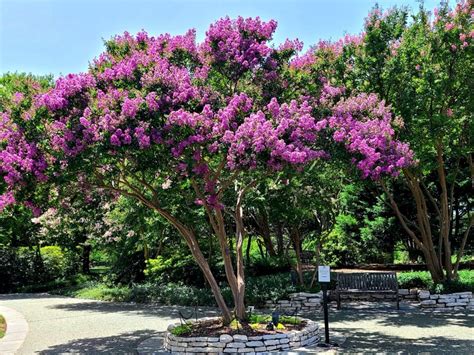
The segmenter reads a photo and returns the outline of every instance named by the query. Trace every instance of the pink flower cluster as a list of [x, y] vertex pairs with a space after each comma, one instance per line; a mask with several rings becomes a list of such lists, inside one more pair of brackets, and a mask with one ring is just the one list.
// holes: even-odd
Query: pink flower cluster
[[316, 57], [315, 53], [314, 48], [311, 48], [303, 54], [295, 57], [292, 61], [291, 60], [290, 66], [295, 69], [303, 69], [311, 67], [316, 61]]
[[[177, 159], [182, 156], [186, 148], [191, 147], [195, 144], [201, 145], [206, 145], [207, 149], [210, 153], [216, 153], [222, 144], [228, 143], [228, 139], [239, 126], [246, 114], [250, 112], [253, 102], [247, 95], [242, 93], [231, 98], [227, 106], [214, 113], [210, 105], [205, 105], [201, 113], [192, 113], [182, 109], [170, 113], [168, 117], [166, 129], [168, 135], [173, 134], [175, 139], [167, 141], [173, 144], [171, 148], [172, 155]], [[175, 128], [184, 128], [183, 133], [178, 132]], [[175, 140], [178, 136], [180, 140], [176, 145]], [[187, 133], [190, 127], [192, 130], [192, 134]]]
[[25, 183], [25, 177], [32, 176], [39, 181], [43, 181], [47, 180], [45, 173], [47, 166], [46, 160], [35, 143], [27, 140], [22, 129], [12, 121], [6, 112], [0, 115], [0, 147], [4, 147], [0, 152], [0, 174], [7, 186], [7, 191], [0, 195], [0, 211], [6, 206], [15, 202], [14, 196], [12, 190]]
[[[139, 162], [142, 156], [165, 156], [163, 169], [169, 177], [176, 173], [180, 178], [192, 175], [205, 181], [206, 194], [204, 202], [215, 208], [223, 207], [216, 194], [216, 182], [209, 179], [209, 161], [226, 161], [229, 170], [257, 169], [278, 170], [288, 167], [299, 169], [315, 159], [329, 157], [320, 147], [327, 145], [325, 131], [330, 130], [336, 142], [343, 142], [365, 177], [378, 178], [383, 174], [396, 175], [399, 169], [412, 163], [412, 154], [408, 146], [395, 140], [389, 109], [373, 95], [362, 95], [344, 100], [333, 106], [333, 102], [346, 93], [343, 88], [333, 86], [326, 79], [321, 79], [321, 91], [318, 95], [294, 94], [297, 99], [284, 103], [278, 93], [286, 87], [265, 91], [269, 83], [288, 83], [282, 73], [289, 63], [275, 55], [275, 51], [300, 51], [302, 44], [298, 41], [288, 41], [277, 50], [267, 45], [276, 27], [276, 21], [263, 22], [259, 19], [224, 18], [211, 25], [204, 43], [196, 45], [194, 30], [180, 36], [161, 35], [155, 38], [142, 31], [135, 36], [126, 33], [108, 42], [107, 51], [96, 59], [88, 73], [68, 76], [59, 79], [54, 88], [36, 98], [34, 107], [42, 113], [28, 112], [30, 119], [40, 119], [46, 110], [49, 116], [41, 125], [46, 128], [39, 138], [44, 151], [39, 151], [40, 144], [26, 140], [27, 134], [4, 113], [0, 122], [0, 175], [8, 187], [0, 198], [0, 209], [15, 201], [14, 191], [33, 179], [42, 181], [46, 179], [48, 163], [55, 166], [51, 173], [57, 174], [81, 163], [69, 164], [72, 159], [93, 161], [102, 166], [109, 166], [115, 157], [134, 155]], [[247, 89], [234, 84], [245, 71], [252, 77]], [[310, 56], [292, 62], [295, 71], [315, 59], [312, 51]], [[318, 104], [333, 112], [327, 117], [320, 117]], [[221, 79], [235, 85], [232, 91], [215, 82]], [[363, 39], [348, 37], [340, 43], [358, 44]], [[342, 44], [336, 44], [329, 49], [336, 52]], [[143, 169], [153, 169], [147, 159]], [[328, 43], [319, 49], [327, 50]]]
[[313, 149], [313, 145], [317, 139], [317, 133], [326, 126], [317, 121], [311, 114], [312, 108], [305, 102], [299, 104], [294, 100], [289, 104], [279, 104], [274, 97], [266, 107], [266, 112], [259, 111], [248, 116], [234, 132], [227, 131], [223, 138], [224, 142], [230, 144], [228, 158], [228, 163], [230, 168], [246, 167], [255, 168], [259, 160], [275, 170], [280, 170], [285, 164], [302, 165], [321, 157], [327, 156], [325, 152]]
[[44, 106], [50, 110], [55, 111], [63, 109], [69, 104], [69, 98], [73, 97], [89, 88], [95, 87], [96, 83], [95, 78], [90, 74], [70, 74], [65, 77], [60, 78], [56, 81], [56, 85], [54, 89], [47, 93], [39, 96], [37, 99], [37, 106]]
[[[456, 6], [451, 12], [447, 6], [443, 6], [439, 9], [435, 8], [433, 12], [434, 14], [434, 18], [431, 24], [433, 29], [449, 35], [447, 36], [443, 36], [451, 41], [449, 47], [453, 53], [460, 49], [464, 49], [470, 45], [472, 45], [472, 41], [474, 38], [474, 31], [471, 30], [472, 19], [474, 18], [474, 5], [472, 1], [468, 0], [462, 0], [457, 2]], [[459, 37], [457, 39], [453, 41], [453, 36]]]
[[342, 38], [335, 42], [331, 41], [326, 41], [320, 40], [317, 45], [310, 48], [307, 52], [302, 55], [296, 57], [291, 61], [290, 66], [295, 69], [306, 69], [312, 66], [316, 61], [318, 56], [322, 55], [323, 53], [338, 57], [342, 54], [345, 47], [348, 46], [353, 46], [357, 47], [363, 44], [365, 37], [365, 33], [362, 33], [358, 35], [351, 35], [347, 34]]
[[203, 45], [202, 49], [210, 59], [211, 63], [218, 66], [225, 65], [237, 79], [245, 70], [251, 70], [262, 64], [263, 60], [274, 50], [266, 44], [271, 38], [277, 26], [276, 21], [262, 22], [258, 17], [254, 19], [250, 18], [245, 19], [239, 16], [235, 21], [227, 17], [211, 25], [209, 29], [206, 33], [206, 39]]
[[413, 164], [413, 153], [407, 144], [398, 141], [394, 138], [395, 133], [392, 127], [392, 117], [388, 107], [373, 94], [360, 94], [360, 95], [339, 101], [334, 108], [333, 116], [329, 118], [329, 126], [334, 130], [333, 137], [336, 142], [342, 142], [350, 153], [355, 155], [353, 161], [364, 177], [375, 179], [380, 178], [382, 174], [397, 175], [400, 170]]

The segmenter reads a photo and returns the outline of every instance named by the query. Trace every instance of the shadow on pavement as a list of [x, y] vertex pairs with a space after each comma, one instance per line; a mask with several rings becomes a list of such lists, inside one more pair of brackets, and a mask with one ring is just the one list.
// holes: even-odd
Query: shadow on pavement
[[440, 313], [418, 312], [416, 313], [390, 314], [384, 315], [384, 318], [379, 321], [380, 326], [414, 326], [422, 328], [431, 328], [451, 326], [463, 326], [473, 329], [473, 340], [474, 342], [474, 314], [458, 313]]
[[[332, 306], [330, 310], [330, 318], [334, 321], [355, 322], [363, 320], [372, 320], [377, 319], [378, 324], [382, 327], [385, 326], [413, 326], [423, 328], [432, 328], [450, 326], [461, 326], [474, 328], [474, 314], [463, 312], [436, 313], [422, 311], [411, 304], [401, 302], [399, 310], [389, 304], [381, 304], [365, 302], [358, 303], [351, 303], [343, 304], [343, 309], [339, 310]], [[310, 318], [316, 320], [322, 320], [322, 313], [313, 313]]]
[[[194, 316], [195, 307], [173, 306], [168, 306], [150, 303], [140, 303], [140, 304], [124, 302], [123, 303], [91, 300], [85, 299], [76, 299], [64, 296], [52, 295], [44, 293], [33, 293], [29, 294], [23, 293], [17, 294], [0, 294], [0, 301], [29, 300], [43, 300], [64, 299], [63, 303], [46, 306], [49, 309], [55, 309], [74, 312], [75, 311], [86, 311], [104, 313], [124, 313], [130, 315], [139, 315], [149, 317], [158, 317], [172, 319], [180, 318], [179, 311], [181, 311], [186, 318], [190, 315]], [[197, 317], [214, 316], [220, 315], [218, 308], [207, 307], [197, 307]]]
[[[85, 301], [87, 302], [69, 303], [49, 306], [46, 308], [54, 309], [58, 309], [66, 311], [85, 311], [107, 313], [125, 313], [131, 315], [140, 315], [148, 317], [155, 317], [175, 319], [180, 317], [179, 312], [180, 310], [187, 319], [189, 316], [194, 317], [195, 307], [171, 306], [167, 306], [152, 304], [143, 304], [119, 303], [100, 301]], [[197, 318], [208, 316], [218, 316], [220, 313], [216, 309], [204, 307], [197, 307]]]
[[63, 298], [67, 298], [69, 297], [52, 295], [45, 293], [13, 293], [11, 294], [0, 294], [0, 301], [25, 300], [23, 299], [44, 299]]
[[113, 336], [93, 338], [79, 339], [71, 341], [65, 344], [56, 345], [52, 346], [45, 350], [38, 353], [40, 354], [59, 354], [70, 353], [93, 354], [135, 354], [138, 344], [147, 338], [160, 335], [160, 333], [152, 330], [142, 330], [133, 332], [118, 334]]
[[409, 339], [400, 337], [392, 336], [378, 332], [370, 332], [352, 328], [338, 328], [339, 331], [348, 336], [346, 341], [340, 351], [343, 353], [380, 353], [382, 348], [384, 354], [389, 353], [401, 353], [405, 354], [420, 353], [429, 354], [450, 353], [458, 355], [463, 354], [472, 354], [472, 350], [473, 342], [465, 341], [462, 342], [458, 339], [454, 339], [441, 336], [433, 337], [418, 337], [415, 339]]

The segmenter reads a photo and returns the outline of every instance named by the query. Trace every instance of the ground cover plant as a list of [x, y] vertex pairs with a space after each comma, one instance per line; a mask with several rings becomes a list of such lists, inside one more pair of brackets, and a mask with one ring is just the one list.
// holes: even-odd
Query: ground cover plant
[[[78, 285], [65, 287], [51, 286], [50, 293], [80, 298], [119, 302], [148, 302], [169, 305], [194, 306], [216, 306], [215, 301], [208, 289], [176, 283], [159, 284], [150, 282], [121, 286], [113, 285], [98, 281], [90, 281]], [[302, 291], [316, 293], [320, 291], [320, 287], [309, 288], [290, 284], [290, 273], [281, 273], [272, 275], [247, 278], [249, 286], [246, 293], [245, 304], [260, 308], [264, 307], [266, 301], [271, 300], [289, 299], [289, 294]], [[438, 284], [434, 283], [428, 271], [397, 272], [399, 288], [412, 288], [429, 290], [433, 293], [449, 293], [467, 291], [474, 292], [474, 270], [459, 270], [459, 280]], [[226, 304], [232, 305], [231, 290], [223, 285], [222, 290]], [[313, 275], [311, 271], [304, 275], [309, 278]]]

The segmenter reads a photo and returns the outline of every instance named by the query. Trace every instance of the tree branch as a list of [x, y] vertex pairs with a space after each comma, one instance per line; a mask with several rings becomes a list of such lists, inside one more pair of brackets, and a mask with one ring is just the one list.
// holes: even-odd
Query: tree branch
[[391, 206], [395, 213], [399, 219], [402, 225], [402, 226], [418, 247], [423, 250], [424, 249], [424, 245], [422, 243], [412, 230], [408, 227], [403, 216], [400, 211], [399, 208], [392, 195], [388, 190], [383, 180], [380, 180], [380, 183], [384, 191], [387, 195], [388, 196], [391, 203]]

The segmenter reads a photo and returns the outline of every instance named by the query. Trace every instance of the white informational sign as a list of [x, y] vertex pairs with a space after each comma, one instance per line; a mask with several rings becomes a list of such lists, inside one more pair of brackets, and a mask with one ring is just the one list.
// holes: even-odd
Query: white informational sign
[[330, 282], [330, 266], [329, 266], [322, 265], [318, 266], [318, 281], [321, 282]]

